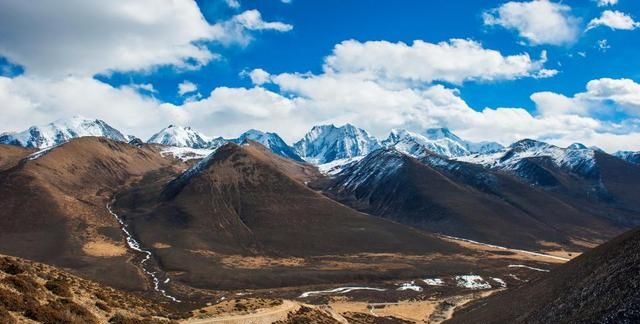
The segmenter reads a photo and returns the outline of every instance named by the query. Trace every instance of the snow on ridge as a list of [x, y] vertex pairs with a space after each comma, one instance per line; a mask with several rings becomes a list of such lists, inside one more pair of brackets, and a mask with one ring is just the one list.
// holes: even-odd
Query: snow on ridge
[[103, 121], [98, 119], [90, 119], [80, 116], [74, 116], [67, 119], [60, 119], [48, 124], [39, 126], [33, 126], [26, 130], [21, 132], [9, 133], [3, 133], [0, 137], [0, 143], [5, 144], [17, 145], [29, 148], [36, 148], [43, 149], [62, 144], [76, 138], [91, 136], [103, 137], [122, 142], [127, 142], [127, 137], [120, 132]]
[[306, 161], [313, 164], [325, 164], [333, 161], [367, 155], [382, 146], [377, 139], [366, 131], [350, 124], [346, 124], [340, 127], [333, 125], [325, 125], [315, 126], [300, 140], [293, 145], [300, 156]]
[[170, 155], [177, 159], [182, 160], [180, 161], [186, 162], [191, 160], [202, 159], [211, 154], [216, 150], [214, 149], [199, 149], [187, 147], [181, 147], [165, 146], [160, 152], [161, 155], [164, 156]]
[[595, 154], [595, 150], [581, 145], [574, 144], [566, 148], [561, 148], [557, 146], [533, 140], [521, 140], [502, 150], [487, 154], [475, 154], [464, 156], [454, 157], [455, 160], [463, 162], [478, 164], [482, 165], [486, 167], [510, 171], [517, 171], [520, 161], [527, 158], [545, 157], [550, 159], [557, 167], [564, 168], [571, 171], [586, 174], [596, 167]]

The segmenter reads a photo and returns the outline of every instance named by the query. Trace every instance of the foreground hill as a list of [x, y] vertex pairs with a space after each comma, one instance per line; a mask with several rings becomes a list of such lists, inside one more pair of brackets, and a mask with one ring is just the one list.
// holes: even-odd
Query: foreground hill
[[[151, 249], [159, 267], [175, 281], [198, 287], [215, 288], [262, 288], [403, 275], [423, 275], [428, 267], [433, 271], [444, 265], [438, 260], [430, 264], [418, 259], [410, 261], [407, 267], [385, 261], [386, 254], [433, 256], [449, 256], [466, 252], [463, 248], [434, 236], [379, 218], [360, 213], [336, 202], [307, 187], [305, 183], [320, 176], [314, 167], [275, 155], [254, 141], [243, 145], [227, 144], [177, 178], [149, 176], [131, 189], [117, 196], [116, 211], [127, 223], [142, 245]], [[451, 261], [444, 266], [462, 271], [459, 262]]]
[[439, 233], [519, 248], [540, 249], [551, 245], [584, 249], [576, 244], [582, 241], [590, 242], [608, 239], [623, 230], [607, 220], [568, 204], [542, 189], [538, 189], [507, 174], [490, 170], [474, 164], [452, 161], [429, 152], [420, 161], [394, 149], [381, 149], [347, 167], [327, 185], [326, 194], [346, 204], [362, 211]]
[[135, 146], [105, 138], [83, 137], [55, 147], [38, 155], [21, 161], [13, 168], [0, 172], [0, 249], [0, 253], [18, 256], [71, 269], [88, 277], [117, 287], [135, 290], [144, 289], [147, 285], [143, 274], [130, 262], [134, 255], [127, 250], [120, 226], [105, 207], [113, 194], [130, 181], [148, 172], [169, 167], [174, 161], [164, 158], [151, 146]]
[[98, 284], [94, 282], [82, 279], [53, 267], [16, 258], [0, 255], [0, 323], [6, 324], [29, 323], [61, 323], [78, 324], [101, 323], [168, 323], [169, 311], [161, 305], [147, 301], [140, 297]]
[[0, 172], [11, 168], [17, 165], [19, 161], [23, 159], [33, 152], [33, 150], [25, 148], [19, 146], [9, 145], [0, 144]]
[[449, 323], [638, 323], [640, 318], [640, 231], [636, 229], [626, 233], [584, 254], [552, 271], [549, 275], [541, 277], [524, 285], [476, 302], [457, 313]]

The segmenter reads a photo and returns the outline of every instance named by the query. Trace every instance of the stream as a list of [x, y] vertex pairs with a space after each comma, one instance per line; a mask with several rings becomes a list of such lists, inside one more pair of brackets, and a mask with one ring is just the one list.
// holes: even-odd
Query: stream
[[[125, 235], [127, 244], [129, 248], [137, 252], [141, 253], [145, 255], [143, 259], [140, 263], [140, 268], [149, 276], [150, 276], [154, 284], [154, 290], [158, 292], [167, 298], [175, 302], [181, 302], [181, 301], [167, 293], [166, 290], [161, 288], [161, 282], [158, 276], [157, 277], [157, 272], [149, 270], [145, 265], [151, 258], [152, 254], [150, 250], [145, 250], [138, 241], [136, 241], [128, 230], [127, 226], [124, 222], [110, 207], [115, 203], [115, 198], [109, 203], [107, 203], [106, 207], [108, 211], [118, 222], [121, 225], [121, 229]], [[165, 284], [169, 282], [170, 279], [167, 278], [163, 283]]]

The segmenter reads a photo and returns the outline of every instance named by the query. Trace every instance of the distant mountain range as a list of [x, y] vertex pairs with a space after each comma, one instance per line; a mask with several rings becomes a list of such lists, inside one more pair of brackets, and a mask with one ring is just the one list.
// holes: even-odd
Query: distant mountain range
[[[302, 139], [289, 146], [278, 134], [251, 129], [235, 138], [210, 137], [190, 127], [170, 125], [149, 138], [146, 142], [173, 147], [214, 150], [228, 142], [241, 143], [247, 139], [263, 144], [277, 154], [298, 161], [305, 161], [316, 165], [348, 163], [383, 147], [392, 148], [418, 159], [434, 153], [445, 157], [498, 169], [516, 170], [522, 157], [549, 156], [553, 162], [566, 168], [586, 168], [582, 172], [588, 172], [590, 157], [595, 149], [577, 143], [563, 149], [546, 143], [527, 139], [513, 144], [506, 148], [495, 142], [470, 142], [459, 137], [446, 128], [434, 128], [418, 133], [402, 129], [393, 129], [385, 140], [379, 140], [364, 130], [348, 124], [339, 127], [332, 125], [314, 126]], [[33, 126], [22, 132], [0, 134], [0, 143], [40, 149], [51, 147], [79, 137], [96, 136], [126, 142], [136, 139], [131, 135], [125, 135], [101, 120], [77, 116], [64, 120], [59, 120], [43, 126]], [[623, 151], [612, 154], [633, 164], [640, 164], [640, 152]]]

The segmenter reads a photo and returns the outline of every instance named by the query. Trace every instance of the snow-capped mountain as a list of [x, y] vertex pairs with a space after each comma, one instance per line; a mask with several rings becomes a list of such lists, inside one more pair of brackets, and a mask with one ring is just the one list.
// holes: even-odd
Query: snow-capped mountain
[[613, 155], [622, 159], [628, 162], [635, 164], [640, 165], [640, 152], [628, 151], [618, 151], [613, 154]]
[[170, 125], [149, 138], [146, 142], [178, 147], [188, 147], [198, 149], [209, 148], [211, 139], [205, 135], [189, 127], [185, 127], [173, 125]]
[[367, 132], [350, 124], [345, 124], [344, 126], [338, 127], [331, 125], [314, 126], [302, 139], [294, 144], [294, 147], [302, 158], [310, 163], [319, 164], [325, 164], [336, 160], [347, 159], [359, 156], [364, 156], [381, 147], [379, 141]]
[[67, 119], [61, 119], [45, 125], [39, 126], [33, 126], [24, 131], [15, 133], [5, 133], [0, 136], [0, 144], [5, 144], [16, 145], [31, 148], [37, 148], [42, 149], [61, 144], [75, 138], [89, 136], [93, 136], [104, 137], [119, 141], [128, 142], [128, 138], [119, 131], [101, 120], [97, 119], [90, 119], [79, 116], [75, 116]]
[[429, 151], [447, 157], [456, 157], [468, 155], [472, 153], [484, 153], [497, 151], [503, 148], [500, 144], [493, 142], [485, 142], [475, 143], [464, 140], [459, 137], [446, 128], [433, 128], [425, 131], [424, 135], [402, 129], [396, 129], [392, 130], [388, 138], [382, 143], [386, 147], [393, 147], [402, 152], [417, 158], [425, 157]]
[[525, 139], [517, 142], [502, 150], [493, 153], [485, 154], [478, 154], [459, 157], [456, 160], [472, 163], [480, 164], [486, 167], [497, 169], [512, 171], [518, 174], [528, 171], [524, 170], [527, 165], [528, 159], [535, 158], [548, 160], [557, 167], [569, 172], [587, 177], [593, 176], [597, 169], [594, 149], [588, 148], [581, 144], [574, 144], [566, 148], [561, 148], [557, 146], [529, 139]]
[[265, 132], [253, 129], [252, 129], [240, 135], [238, 138], [230, 140], [231, 141], [240, 144], [246, 140], [249, 140], [257, 142], [263, 145], [269, 149], [274, 153], [287, 158], [298, 161], [305, 161], [296, 153], [295, 149], [286, 144], [282, 138], [275, 133]]

